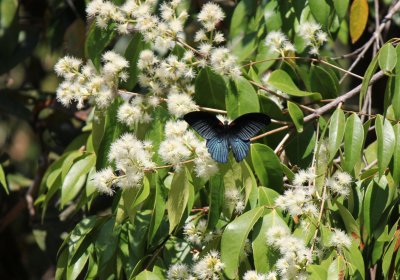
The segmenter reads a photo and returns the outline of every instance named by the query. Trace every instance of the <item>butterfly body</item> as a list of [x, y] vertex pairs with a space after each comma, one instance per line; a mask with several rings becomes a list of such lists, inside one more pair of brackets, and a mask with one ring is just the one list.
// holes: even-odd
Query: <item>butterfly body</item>
[[260, 130], [270, 123], [270, 119], [267, 115], [260, 113], [251, 113], [243, 115], [231, 122], [225, 121], [223, 123], [215, 116], [209, 113], [203, 112], [190, 112], [184, 116], [184, 120], [195, 129], [194, 130], [207, 140], [206, 145], [211, 156], [215, 160], [221, 163], [226, 163], [228, 160], [229, 149], [231, 149], [236, 161], [238, 162], [244, 159], [248, 154], [250, 147], [250, 138], [254, 137]]

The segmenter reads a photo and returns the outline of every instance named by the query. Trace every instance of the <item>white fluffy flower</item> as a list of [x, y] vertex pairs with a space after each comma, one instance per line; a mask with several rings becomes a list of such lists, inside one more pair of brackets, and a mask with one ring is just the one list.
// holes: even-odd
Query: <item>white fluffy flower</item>
[[337, 249], [348, 248], [351, 246], [351, 238], [344, 232], [339, 229], [334, 229], [334, 232], [333, 232], [329, 241], [329, 245], [339, 248]]
[[295, 51], [295, 49], [293, 45], [288, 39], [285, 34], [284, 34], [280, 31], [273, 31], [267, 34], [265, 41], [265, 45], [271, 48], [272, 50], [281, 54], [285, 52], [291, 51]]
[[116, 178], [117, 180], [117, 176], [115, 176], [111, 167], [108, 167], [104, 169], [99, 171], [94, 174], [92, 179], [94, 184], [96, 188], [99, 192], [104, 193], [108, 195], [113, 195], [112, 185], [115, 180]]
[[248, 271], [244, 274], [243, 279], [244, 280], [265, 280], [265, 275], [255, 272], [257, 271], [251, 270], [249, 271]]
[[198, 107], [189, 95], [186, 94], [172, 93], [170, 94], [169, 94], [166, 103], [167, 101], [168, 110], [171, 114], [177, 117], [180, 117], [192, 111], [194, 111], [198, 110]]
[[216, 24], [221, 21], [225, 18], [225, 15], [220, 6], [214, 3], [209, 2], [204, 5], [203, 6], [199, 14], [198, 15], [198, 19], [206, 29], [207, 31], [211, 31], [215, 29]]
[[221, 273], [224, 267], [224, 263], [221, 262], [219, 254], [217, 251], [212, 250], [193, 266], [193, 270], [194, 274], [198, 277], [198, 279], [204, 280], [209, 279], [216, 279], [214, 280], [220, 279], [219, 277], [219, 273]]
[[169, 269], [167, 273], [167, 279], [170, 280], [185, 280], [189, 279], [190, 276], [189, 269], [186, 264], [173, 264]]
[[57, 75], [66, 79], [71, 79], [76, 76], [79, 71], [82, 61], [79, 59], [73, 57], [67, 56], [66, 56], [62, 58], [55, 64], [54, 69]]

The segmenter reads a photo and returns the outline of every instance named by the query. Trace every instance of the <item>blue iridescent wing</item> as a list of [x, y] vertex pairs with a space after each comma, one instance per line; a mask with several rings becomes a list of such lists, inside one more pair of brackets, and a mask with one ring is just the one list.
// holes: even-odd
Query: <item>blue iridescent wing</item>
[[221, 134], [219, 134], [214, 137], [210, 139], [208, 139], [206, 145], [211, 156], [215, 161], [222, 163], [227, 163], [229, 150], [228, 139], [227, 135]]
[[185, 115], [184, 115], [183, 119], [196, 131], [199, 135], [208, 140], [213, 138], [222, 133], [223, 129], [223, 123], [214, 115], [206, 112], [196, 111], [195, 112], [191, 112]]
[[259, 131], [267, 126], [271, 121], [270, 117], [262, 113], [249, 113], [241, 116], [237, 118], [229, 124], [229, 132], [230, 136], [234, 139], [237, 137], [243, 140], [248, 140], [256, 135]]
[[229, 144], [231, 148], [236, 161], [239, 162], [243, 160], [247, 155], [249, 151], [250, 145], [250, 141], [248, 140], [243, 140], [238, 137], [231, 137], [233, 136], [229, 137]]

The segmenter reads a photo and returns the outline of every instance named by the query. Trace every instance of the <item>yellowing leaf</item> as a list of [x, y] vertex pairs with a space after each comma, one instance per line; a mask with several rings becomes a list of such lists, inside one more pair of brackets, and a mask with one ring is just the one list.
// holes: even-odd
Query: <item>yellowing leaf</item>
[[353, 44], [354, 43], [355, 43], [361, 36], [365, 29], [367, 23], [369, 11], [367, 0], [354, 0], [351, 6], [350, 15], [350, 36]]

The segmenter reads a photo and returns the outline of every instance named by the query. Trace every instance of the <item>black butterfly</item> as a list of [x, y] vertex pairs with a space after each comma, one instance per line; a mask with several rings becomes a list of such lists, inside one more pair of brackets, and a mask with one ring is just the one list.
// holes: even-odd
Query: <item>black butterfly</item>
[[243, 160], [248, 154], [250, 146], [250, 138], [254, 137], [259, 131], [270, 123], [270, 117], [262, 113], [250, 113], [240, 116], [230, 123], [226, 120], [223, 124], [215, 115], [206, 112], [196, 111], [184, 115], [184, 120], [200, 135], [207, 140], [206, 146], [213, 159], [221, 163], [227, 163], [229, 148], [230, 146], [237, 162]]

